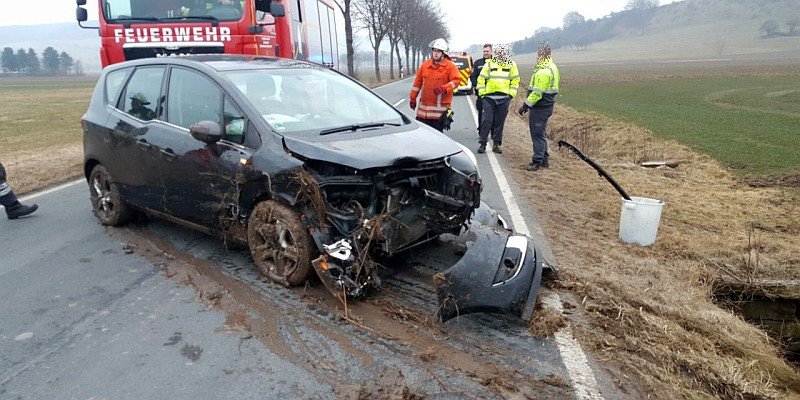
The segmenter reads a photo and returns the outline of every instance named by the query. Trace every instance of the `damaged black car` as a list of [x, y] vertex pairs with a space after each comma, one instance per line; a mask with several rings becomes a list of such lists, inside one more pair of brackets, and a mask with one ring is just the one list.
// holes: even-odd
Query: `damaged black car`
[[[448, 233], [458, 235], [465, 231], [480, 205], [481, 183], [473, 153], [441, 133], [408, 118], [358, 82], [323, 66], [292, 60], [242, 56], [208, 55], [137, 60], [114, 65], [103, 70], [82, 123], [84, 138], [84, 171], [88, 182], [93, 211], [102, 224], [116, 226], [129, 222], [137, 213], [145, 213], [247, 245], [257, 268], [270, 280], [286, 285], [304, 284], [314, 273], [336, 297], [361, 297], [380, 286], [379, 266], [382, 260]], [[441, 275], [440, 301], [451, 305], [441, 307], [443, 320], [471, 311], [491, 311], [530, 316], [542, 267], [528, 241], [497, 227], [471, 235], [494, 247], [494, 259], [486, 259], [488, 253], [479, 248], [481, 261], [463, 261]], [[473, 276], [474, 270], [490, 271], [486, 284], [460, 281], [458, 270]]]

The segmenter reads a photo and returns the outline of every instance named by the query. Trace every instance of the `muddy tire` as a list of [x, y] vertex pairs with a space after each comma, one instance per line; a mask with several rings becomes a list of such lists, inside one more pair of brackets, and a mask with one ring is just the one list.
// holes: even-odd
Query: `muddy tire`
[[312, 258], [317, 253], [311, 237], [296, 212], [289, 207], [273, 200], [268, 200], [260, 203], [255, 207], [248, 220], [247, 236], [248, 244], [254, 263], [267, 278], [273, 281], [287, 286], [298, 285], [307, 282], [313, 269], [311, 263]]
[[118, 226], [123, 225], [131, 221], [135, 214], [134, 210], [129, 207], [122, 199], [119, 192], [118, 187], [106, 169], [101, 165], [97, 165], [93, 169], [90, 175], [89, 180], [90, 198], [92, 205], [93, 214], [100, 220], [101, 224], [109, 226]]

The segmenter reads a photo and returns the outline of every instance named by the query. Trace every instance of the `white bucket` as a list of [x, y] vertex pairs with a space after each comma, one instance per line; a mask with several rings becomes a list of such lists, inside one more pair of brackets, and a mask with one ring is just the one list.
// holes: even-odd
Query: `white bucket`
[[658, 228], [663, 207], [665, 203], [659, 200], [632, 196], [630, 200], [622, 199], [622, 206], [620, 220], [619, 236], [622, 241], [626, 243], [632, 243], [647, 246], [655, 242]]

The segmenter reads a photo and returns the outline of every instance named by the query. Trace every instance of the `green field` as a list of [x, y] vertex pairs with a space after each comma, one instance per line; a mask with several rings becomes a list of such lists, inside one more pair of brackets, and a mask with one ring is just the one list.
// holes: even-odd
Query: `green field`
[[80, 118], [87, 109], [97, 77], [81, 77], [39, 78], [0, 78], [0, 113], [0, 156], [9, 157], [18, 152], [26, 152], [55, 145], [68, 145], [80, 142]]
[[[750, 176], [800, 173], [800, 80], [794, 73], [783, 76], [709, 76], [653, 79], [624, 79], [602, 82], [584, 77], [563, 86], [558, 101], [579, 110], [590, 110], [649, 129], [661, 137], [678, 141], [711, 156], [724, 165]], [[561, 75], [569, 76], [569, 70], [564, 68]]]

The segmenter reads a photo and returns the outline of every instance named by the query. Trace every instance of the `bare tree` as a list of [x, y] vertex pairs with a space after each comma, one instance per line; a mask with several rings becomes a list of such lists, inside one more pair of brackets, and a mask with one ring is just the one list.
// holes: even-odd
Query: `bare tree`
[[389, 41], [390, 48], [389, 55], [389, 65], [390, 79], [394, 79], [394, 55], [397, 54], [398, 64], [402, 65], [399, 52], [399, 44], [401, 37], [402, 26], [407, 25], [411, 22], [405, 19], [406, 6], [406, 0], [386, 0], [388, 8], [387, 11], [387, 37]]
[[771, 19], [766, 21], [760, 26], [759, 31], [764, 33], [764, 36], [768, 38], [773, 36], [778, 31], [779, 27], [778, 23], [774, 20]]
[[800, 19], [796, 18], [786, 22], [786, 24], [788, 28], [788, 35], [790, 36], [794, 36], [798, 34], [800, 34], [800, 29], [797, 28], [800, 27]]
[[73, 70], [74, 68], [75, 75], [82, 76], [84, 75], [84, 70], [82, 62], [80, 60], [76, 60], [74, 63], [74, 65]]
[[348, 76], [355, 77], [354, 59], [355, 55], [353, 35], [353, 31], [351, 7], [352, 0], [335, 0], [335, 2], [339, 7], [343, 14], [345, 26], [345, 34], [347, 57], [347, 62]]
[[384, 12], [387, 8], [387, 0], [357, 0], [354, 4], [358, 20], [367, 29], [370, 42], [374, 52], [374, 64], [376, 81], [381, 83], [379, 59], [380, 46], [387, 34], [387, 14]]

